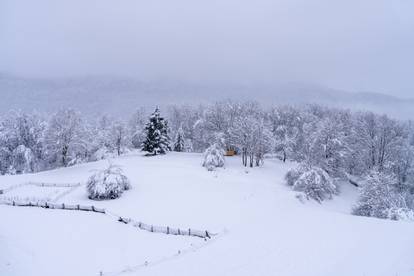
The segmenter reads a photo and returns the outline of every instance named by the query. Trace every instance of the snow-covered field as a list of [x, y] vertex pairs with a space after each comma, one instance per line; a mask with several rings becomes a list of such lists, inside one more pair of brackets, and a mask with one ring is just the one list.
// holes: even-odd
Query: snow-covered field
[[[84, 185], [57, 199], [59, 203], [94, 205], [105, 208], [113, 213], [156, 225], [207, 230], [219, 234], [212, 239], [205, 241], [199, 238], [151, 233], [117, 222], [112, 217], [97, 213], [24, 207], [0, 206], [0, 275], [10, 276], [19, 275], [54, 276], [69, 275], [144, 275], [220, 275], [353, 276], [414, 276], [414, 223], [393, 221], [351, 216], [349, 212], [357, 194], [356, 188], [348, 184], [341, 186], [341, 195], [321, 205], [315, 202], [301, 203], [283, 180], [284, 174], [294, 164], [284, 164], [277, 160], [266, 160], [264, 167], [243, 169], [239, 157], [226, 158], [226, 168], [211, 173], [201, 166], [201, 154], [171, 153], [165, 156], [145, 157], [138, 152], [113, 159], [113, 163], [120, 165], [131, 181], [132, 190], [126, 191], [120, 199], [109, 201], [92, 201], [87, 198]], [[67, 183], [85, 182], [94, 169], [104, 168], [108, 161], [100, 161], [41, 173], [0, 177], [0, 189], [28, 182]], [[13, 189], [13, 196], [23, 198], [52, 198], [60, 193], [56, 189], [32, 186]]]

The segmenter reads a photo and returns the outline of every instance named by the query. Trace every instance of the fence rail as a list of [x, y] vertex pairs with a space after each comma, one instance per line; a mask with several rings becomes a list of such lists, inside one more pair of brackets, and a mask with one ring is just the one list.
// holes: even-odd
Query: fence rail
[[105, 209], [101, 208], [98, 208], [92, 205], [66, 204], [65, 203], [59, 204], [47, 202], [28, 202], [8, 201], [4, 201], [6, 202], [1, 202], [0, 204], [12, 206], [27, 207], [37, 207], [49, 209], [73, 210], [83, 211], [87, 211], [101, 213], [105, 214], [106, 213]]
[[15, 184], [17, 185], [12, 185], [6, 188], [2, 189], [0, 189], [0, 194], [4, 194], [21, 187], [28, 186], [47, 187], [69, 188], [71, 188], [73, 189], [78, 187], [81, 186], [81, 183], [55, 183], [37, 182], [24, 182], [26, 183]]
[[28, 183], [23, 183], [27, 185], [32, 185], [42, 187], [62, 187], [62, 188], [66, 187], [68, 188], [73, 187], [77, 187], [81, 185], [80, 183], [56, 183], [38, 182], [26, 182]]
[[135, 221], [131, 219], [122, 217], [119, 217], [118, 221], [123, 223], [126, 224], [130, 224], [135, 227], [144, 230], [151, 232], [169, 234], [173, 235], [192, 236], [202, 238], [211, 238], [214, 234], [208, 231], [202, 231], [189, 228], [190, 229], [185, 229], [175, 228], [167, 226], [168, 227], [162, 226], [157, 226], [146, 224], [142, 222]]
[[[161, 233], [171, 235], [191, 236], [205, 239], [209, 239], [216, 234], [207, 231], [202, 231], [190, 228], [186, 229], [175, 228], [167, 226], [159, 226], [148, 224], [141, 222], [133, 220], [129, 218], [118, 216], [117, 221], [126, 224], [131, 225], [142, 230], [155, 233]], [[67, 204], [63, 203], [59, 204], [47, 202], [30, 202], [8, 201], [4, 201], [0, 203], [0, 204], [12, 206], [25, 207], [36, 207], [48, 209], [72, 210], [79, 211], [86, 211], [103, 214], [110, 215], [105, 209], [96, 207], [93, 205]]]

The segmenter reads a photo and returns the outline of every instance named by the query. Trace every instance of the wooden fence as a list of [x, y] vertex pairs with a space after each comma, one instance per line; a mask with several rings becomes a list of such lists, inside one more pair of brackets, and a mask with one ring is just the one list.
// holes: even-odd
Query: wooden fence
[[151, 232], [168, 234], [175, 235], [189, 236], [193, 236], [201, 238], [210, 238], [214, 235], [210, 232], [206, 231], [202, 231], [193, 229], [190, 228], [185, 230], [183, 229], [170, 227], [149, 225], [142, 222], [138, 222], [128, 218], [119, 217], [118, 221], [127, 224], [131, 224], [131, 225], [140, 229], [145, 230]]
[[[24, 183], [16, 184], [0, 190], [0, 201], [17, 202], [39, 202], [37, 201], [46, 202], [56, 202], [68, 194], [79, 188], [81, 185], [81, 183], [56, 183], [34, 182], [26, 182]], [[22, 187], [26, 187], [30, 186], [42, 188], [56, 188], [61, 189], [62, 187], [62, 192], [57, 193], [53, 196], [49, 196], [45, 198], [36, 198], [36, 196], [29, 197], [9, 196], [7, 195], [9, 192]]]
[[101, 213], [105, 214], [106, 213], [105, 209], [95, 207], [95, 206], [86, 205], [82, 205], [76, 204], [77, 205], [66, 204], [64, 203], [60, 204], [45, 202], [23, 202], [9, 201], [5, 201], [7, 202], [2, 202], [2, 204], [11, 206], [30, 207], [37, 207], [49, 209], [73, 210], [83, 211], [87, 211]]
[[4, 194], [21, 187], [28, 186], [47, 187], [69, 188], [76, 188], [82, 185], [79, 183], [55, 183], [35, 182], [26, 182], [24, 183], [16, 184], [3, 189], [0, 189], [0, 194]]

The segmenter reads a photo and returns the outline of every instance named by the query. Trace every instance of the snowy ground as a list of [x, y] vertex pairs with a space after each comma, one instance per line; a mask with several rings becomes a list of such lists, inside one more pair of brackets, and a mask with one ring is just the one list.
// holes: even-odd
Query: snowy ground
[[[227, 158], [226, 168], [211, 173], [200, 166], [202, 155], [171, 153], [165, 156], [145, 157], [136, 153], [113, 160], [114, 164], [120, 164], [134, 187], [117, 200], [96, 202], [88, 199], [83, 185], [56, 201], [58, 202], [94, 205], [124, 216], [152, 224], [184, 228], [192, 228], [220, 233], [217, 237], [209, 241], [196, 238], [149, 233], [117, 222], [111, 217], [95, 213], [20, 207], [0, 206], [0, 275], [37, 275], [41, 276], [80, 275], [114, 275], [232, 275], [341, 276], [414, 276], [414, 223], [389, 221], [348, 215], [356, 196], [356, 189], [350, 185], [341, 186], [342, 195], [322, 205], [313, 202], [300, 203], [295, 197], [295, 193], [283, 184], [283, 175], [293, 165], [274, 160], [267, 160], [263, 168], [242, 169], [238, 156]], [[35, 174], [0, 177], [0, 189], [27, 182], [84, 183], [93, 169], [105, 167], [107, 160]], [[28, 197], [42, 197], [39, 187], [26, 187], [13, 190], [13, 196]], [[56, 195], [56, 191], [43, 188], [45, 197]], [[131, 272], [120, 273], [129, 267]]]

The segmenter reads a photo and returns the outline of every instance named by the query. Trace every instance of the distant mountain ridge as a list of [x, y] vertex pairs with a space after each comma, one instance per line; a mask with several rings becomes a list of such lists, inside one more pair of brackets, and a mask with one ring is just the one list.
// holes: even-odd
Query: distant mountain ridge
[[316, 103], [331, 106], [349, 108], [357, 110], [361, 109], [388, 114], [393, 117], [405, 119], [414, 119], [414, 99], [405, 99], [383, 94], [366, 92], [354, 93], [332, 89], [313, 84], [297, 83], [283, 83], [268, 85], [239, 85], [223, 83], [207, 84], [173, 81], [158, 81], [144, 82], [129, 78], [99, 77], [86, 77], [62, 79], [36, 79], [22, 78], [5, 74], [0, 74], [0, 113], [4, 113], [12, 109], [30, 110], [37, 110], [43, 112], [52, 112], [63, 107], [73, 107], [88, 115], [92, 115], [108, 113], [117, 116], [128, 116], [136, 109], [143, 106], [152, 108], [156, 105], [163, 106], [170, 104], [198, 104], [227, 99], [242, 100], [255, 100], [264, 105], [279, 104], [297, 104]]

